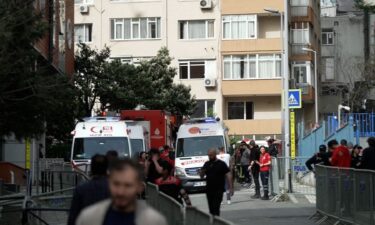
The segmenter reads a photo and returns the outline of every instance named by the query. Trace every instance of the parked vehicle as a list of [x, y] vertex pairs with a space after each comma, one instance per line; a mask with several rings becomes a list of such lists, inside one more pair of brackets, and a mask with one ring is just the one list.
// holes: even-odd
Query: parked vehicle
[[85, 118], [83, 122], [78, 122], [73, 132], [72, 130], [73, 140], [71, 152], [71, 161], [73, 168], [83, 170], [81, 171], [88, 172], [88, 167], [91, 157], [96, 154], [106, 154], [107, 151], [112, 150], [117, 151], [120, 157], [131, 157], [132, 153], [127, 126], [125, 121], [121, 121], [119, 117], [92, 117], [88, 118]]
[[200, 178], [199, 171], [204, 164], [208, 159], [207, 153], [209, 148], [224, 148], [225, 154], [217, 155], [218, 159], [223, 159], [228, 156], [230, 145], [227, 128], [225, 127], [223, 123], [214, 118], [205, 118], [203, 119], [190, 120], [181, 125], [178, 131], [177, 138], [177, 145], [175, 154], [175, 174], [181, 179], [183, 187], [188, 190], [204, 190], [206, 185], [206, 181]]

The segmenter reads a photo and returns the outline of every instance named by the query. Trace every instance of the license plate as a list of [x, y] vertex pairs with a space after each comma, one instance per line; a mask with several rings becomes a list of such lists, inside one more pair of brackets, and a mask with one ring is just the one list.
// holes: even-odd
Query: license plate
[[206, 182], [204, 181], [200, 182], [195, 182], [194, 185], [195, 187], [206, 186]]

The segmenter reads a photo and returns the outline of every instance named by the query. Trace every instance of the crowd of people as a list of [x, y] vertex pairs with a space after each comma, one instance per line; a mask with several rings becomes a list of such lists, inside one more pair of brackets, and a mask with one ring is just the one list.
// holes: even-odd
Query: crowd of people
[[325, 145], [319, 145], [319, 151], [313, 155], [310, 159], [306, 161], [306, 165], [309, 170], [314, 172], [315, 170], [314, 165], [321, 164], [327, 166], [332, 166], [342, 168], [367, 169], [365, 170], [375, 170], [375, 137], [371, 137], [367, 139], [368, 147], [364, 149], [359, 145], [354, 145], [346, 140], [342, 139], [339, 144], [337, 140], [331, 140]]

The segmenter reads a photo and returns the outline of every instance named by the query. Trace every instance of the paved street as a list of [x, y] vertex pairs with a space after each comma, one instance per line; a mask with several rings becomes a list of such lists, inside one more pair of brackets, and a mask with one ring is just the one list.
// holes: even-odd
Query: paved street
[[[313, 222], [308, 220], [309, 216], [313, 215], [315, 211], [315, 205], [309, 202], [308, 198], [305, 196], [296, 196], [293, 202], [282, 202], [274, 203], [270, 201], [254, 200], [249, 198], [252, 193], [252, 191], [244, 189], [236, 192], [232, 200], [232, 204], [227, 206], [226, 201], [222, 206], [222, 217], [238, 225], [301, 225], [301, 224], [305, 225], [314, 224]], [[208, 211], [207, 201], [204, 194], [192, 194], [191, 197], [193, 205], [205, 211]]]

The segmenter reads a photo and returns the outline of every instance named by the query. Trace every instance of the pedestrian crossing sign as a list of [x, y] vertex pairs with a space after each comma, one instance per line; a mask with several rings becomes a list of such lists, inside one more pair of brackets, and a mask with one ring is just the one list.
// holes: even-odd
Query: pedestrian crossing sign
[[302, 98], [301, 89], [291, 89], [289, 90], [288, 99], [288, 104], [290, 109], [297, 109], [302, 108]]

